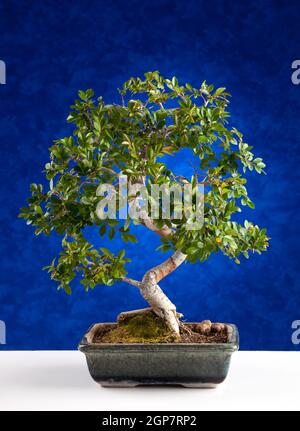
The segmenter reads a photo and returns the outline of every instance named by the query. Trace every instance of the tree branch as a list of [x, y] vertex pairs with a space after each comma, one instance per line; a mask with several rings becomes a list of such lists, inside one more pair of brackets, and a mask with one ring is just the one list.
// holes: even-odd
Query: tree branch
[[166, 224], [162, 228], [158, 228], [155, 223], [148, 214], [148, 211], [142, 208], [139, 203], [139, 196], [136, 195], [138, 192], [141, 186], [145, 186], [145, 177], [141, 177], [140, 180], [137, 180], [134, 182], [129, 181], [130, 193], [134, 196], [128, 201], [130, 209], [135, 209], [137, 215], [141, 224], [148, 228], [150, 230], [162, 236], [168, 236], [174, 232]]
[[117, 173], [116, 171], [110, 168], [103, 166], [98, 169], [100, 171], [104, 171], [113, 175], [116, 175]]
[[140, 282], [136, 280], [126, 277], [123, 277], [122, 280], [123, 281], [127, 283], [136, 287], [141, 288], [142, 286], [142, 282]]

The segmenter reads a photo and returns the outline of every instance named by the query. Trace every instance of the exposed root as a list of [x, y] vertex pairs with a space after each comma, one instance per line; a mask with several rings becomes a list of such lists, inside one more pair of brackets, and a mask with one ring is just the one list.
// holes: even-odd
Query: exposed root
[[180, 329], [180, 333], [184, 332], [185, 333], [189, 335], [192, 335], [193, 331], [186, 325], [182, 322], [180, 322], [179, 325]]
[[147, 314], [152, 311], [152, 308], [150, 307], [146, 307], [148, 308], [139, 309], [130, 311], [122, 312], [117, 316], [117, 322], [120, 323], [127, 321], [134, 317], [139, 315], [143, 315]]

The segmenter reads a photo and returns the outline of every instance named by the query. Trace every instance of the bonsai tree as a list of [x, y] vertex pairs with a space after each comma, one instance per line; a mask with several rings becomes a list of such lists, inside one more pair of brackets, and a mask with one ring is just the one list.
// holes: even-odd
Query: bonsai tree
[[[62, 236], [62, 252], [47, 268], [52, 278], [70, 295], [71, 289], [70, 285], [79, 273], [84, 289], [89, 290], [100, 284], [111, 285], [118, 280], [135, 286], [156, 314], [163, 319], [174, 334], [179, 334], [180, 316], [175, 306], [157, 284], [184, 262], [197, 263], [205, 261], [212, 253], [221, 252], [239, 264], [241, 255], [248, 259], [250, 252], [260, 253], [268, 248], [268, 238], [265, 230], [246, 220], [242, 224], [233, 220], [234, 213], [240, 212], [243, 205], [254, 209], [254, 204], [248, 196], [244, 174], [247, 170], [262, 173], [265, 165], [260, 157], [255, 158], [249, 145], [243, 141], [243, 135], [235, 128], [228, 125], [228, 114], [229, 95], [224, 88], [215, 88], [204, 81], [199, 89], [187, 84], [181, 86], [176, 78], [166, 79], [158, 72], [148, 72], [141, 78], [131, 78], [121, 87], [119, 104], [106, 104], [100, 96], [95, 102], [93, 90], [79, 91], [80, 100], [76, 100], [67, 121], [75, 125], [73, 135], [55, 141], [50, 148], [50, 160], [45, 166], [45, 174], [50, 186], [44, 191], [42, 184], [31, 184], [31, 196], [28, 200], [28, 207], [22, 208], [20, 216], [26, 219], [27, 223], [36, 227], [36, 235], [43, 233], [48, 235], [53, 231]], [[122, 248], [117, 255], [106, 248], [98, 249], [85, 239], [85, 227], [96, 225], [102, 237], [107, 235], [112, 241], [118, 229], [125, 244], [138, 241], [130, 230], [132, 223], [139, 224], [142, 229], [149, 229], [161, 238], [160, 252], [172, 251], [171, 255], [159, 265], [147, 271], [141, 281], [128, 277], [125, 265], [130, 261]], [[148, 191], [153, 185], [170, 186], [189, 184], [194, 192], [200, 186], [204, 186], [203, 222], [198, 229], [190, 229], [192, 213], [188, 212], [179, 218], [175, 215], [177, 202], [171, 198], [171, 217], [167, 217], [159, 199], [159, 216], [153, 219], [139, 198], [139, 186], [143, 185]], [[128, 214], [126, 219], [97, 216], [97, 204], [114, 198], [120, 208], [125, 203], [120, 188], [119, 175], [126, 176], [130, 190], [128, 198], [128, 206], [135, 211], [134, 221]], [[190, 178], [185, 178], [170, 170], [167, 164], [169, 157], [185, 148], [190, 149], [195, 161], [195, 168], [191, 169]], [[114, 192], [110, 197], [100, 196], [97, 190], [102, 183], [114, 186]], [[196, 209], [197, 204], [192, 200], [191, 207]]]

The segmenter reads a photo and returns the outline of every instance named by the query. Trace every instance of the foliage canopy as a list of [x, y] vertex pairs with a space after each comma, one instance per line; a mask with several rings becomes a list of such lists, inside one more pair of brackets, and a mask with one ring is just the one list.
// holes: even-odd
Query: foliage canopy
[[[254, 209], [254, 204], [248, 196], [244, 174], [247, 170], [262, 173], [266, 167], [261, 157], [254, 157], [251, 146], [244, 142], [242, 133], [228, 125], [228, 114], [229, 94], [225, 88], [215, 88], [204, 81], [200, 88], [180, 84], [176, 78], [166, 79], [158, 72], [149, 72], [142, 78], [130, 78], [119, 91], [121, 98], [120, 104], [106, 104], [100, 96], [95, 102], [92, 90], [80, 91], [67, 120], [75, 125], [74, 134], [55, 141], [50, 148], [50, 160], [45, 166], [45, 174], [50, 186], [45, 191], [41, 184], [31, 184], [31, 193], [27, 207], [22, 208], [20, 216], [26, 219], [27, 223], [36, 227], [35, 233], [49, 235], [53, 230], [62, 236], [62, 253], [47, 267], [52, 276], [67, 293], [71, 293], [70, 282], [81, 272], [81, 283], [88, 289], [100, 284], [110, 285], [126, 276], [125, 264], [129, 261], [123, 249], [116, 255], [104, 248], [97, 249], [84, 238], [84, 227], [95, 225], [99, 227], [100, 235], [114, 239], [116, 230], [120, 231], [124, 242], [137, 242], [136, 237], [130, 232], [131, 220], [100, 220], [94, 212], [99, 198], [95, 194], [100, 183], [117, 184], [119, 174], [126, 174], [131, 181], [144, 177], [149, 188], [153, 184], [167, 184], [171, 186], [176, 183], [189, 182], [195, 187], [200, 183], [205, 184], [204, 225], [200, 230], [188, 231], [188, 218], [171, 221], [162, 217], [154, 222], [160, 228], [166, 225], [172, 228], [172, 234], [162, 237], [161, 251], [181, 250], [190, 262], [204, 261], [214, 252], [220, 251], [238, 263], [240, 254], [248, 258], [250, 252], [264, 252], [268, 246], [268, 238], [265, 230], [248, 221], [240, 224], [232, 220], [233, 213], [240, 212], [243, 205]], [[184, 148], [192, 150], [197, 166], [190, 179], [179, 177], [167, 166], [168, 158]]]

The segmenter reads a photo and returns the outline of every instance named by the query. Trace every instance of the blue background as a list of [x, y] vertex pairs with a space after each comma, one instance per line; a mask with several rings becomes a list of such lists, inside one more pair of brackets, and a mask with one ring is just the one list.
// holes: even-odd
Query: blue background
[[[57, 238], [35, 237], [32, 229], [17, 217], [19, 207], [24, 205], [31, 182], [42, 182], [42, 169], [48, 158], [48, 148], [53, 140], [71, 133], [65, 119], [78, 90], [92, 88], [108, 102], [120, 102], [116, 88], [131, 76], [138, 76], [146, 71], [159, 69], [163, 74], [197, 86], [205, 79], [210, 83], [227, 87], [233, 96], [231, 105], [232, 123], [244, 132], [246, 141], [255, 147], [255, 153], [267, 162], [267, 176], [252, 175], [249, 183], [250, 195], [256, 203], [256, 212], [246, 213], [246, 217], [267, 228], [272, 239], [269, 252], [252, 258], [238, 266], [221, 255], [215, 255], [205, 264], [183, 266], [160, 284], [189, 321], [206, 319], [235, 322], [240, 330], [242, 349], [291, 350], [300, 348], [291, 343], [291, 322], [300, 318], [299, 281], [299, 225], [299, 139], [300, 87], [291, 83], [291, 62], [300, 57], [300, 40], [299, 25], [300, 5], [299, 1], [170, 1], [166, 0], [138, 1], [2, 1], [0, 7], [0, 57], [7, 64], [7, 85], [0, 85], [1, 217], [0, 256], [1, 260], [0, 317], [7, 324], [7, 345], [1, 349], [73, 349], [91, 322], [114, 320], [118, 312], [146, 305], [135, 288], [121, 283], [112, 287], [99, 286], [87, 295], [78, 283], [71, 298], [57, 289], [42, 267], [50, 262], [60, 249]], [[140, 243], [128, 248], [133, 261], [128, 268], [131, 277], [140, 278], [145, 270], [164, 259], [165, 255], [153, 252], [160, 240], [142, 228], [137, 231]], [[172, 159], [173, 167], [178, 173], [189, 175], [188, 154]], [[97, 234], [89, 232], [90, 237], [95, 238]]]

